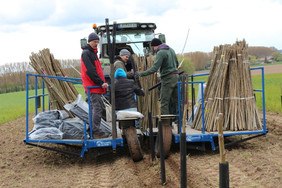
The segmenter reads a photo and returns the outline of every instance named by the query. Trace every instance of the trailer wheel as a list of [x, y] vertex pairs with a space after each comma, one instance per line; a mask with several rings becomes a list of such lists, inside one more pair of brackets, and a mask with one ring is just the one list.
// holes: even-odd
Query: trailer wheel
[[[172, 127], [170, 125], [164, 124], [166, 125], [162, 125], [163, 137], [164, 156], [166, 159], [169, 155], [170, 149], [171, 148], [172, 136]], [[158, 133], [155, 145], [155, 149], [156, 155], [159, 159], [160, 156], [160, 152], [159, 137], [159, 133]]]
[[143, 155], [139, 140], [136, 132], [136, 128], [134, 127], [129, 127], [125, 129], [124, 130], [124, 131], [128, 146], [130, 153], [131, 156], [134, 162], [137, 162], [143, 159]]

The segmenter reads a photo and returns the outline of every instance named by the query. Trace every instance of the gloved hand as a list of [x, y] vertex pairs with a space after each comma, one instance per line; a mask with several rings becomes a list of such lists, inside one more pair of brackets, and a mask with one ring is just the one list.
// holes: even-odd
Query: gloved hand
[[134, 76], [137, 80], [140, 76], [140, 72], [136, 71]]
[[141, 96], [145, 96], [145, 93], [142, 87], [141, 89]]
[[131, 79], [134, 78], [135, 75], [134, 72], [127, 72], [127, 78]]

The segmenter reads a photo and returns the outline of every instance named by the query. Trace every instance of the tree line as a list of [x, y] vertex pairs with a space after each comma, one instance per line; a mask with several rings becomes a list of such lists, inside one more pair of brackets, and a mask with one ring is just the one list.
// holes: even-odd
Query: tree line
[[[2, 65], [0, 67], [0, 94], [5, 93], [13, 92], [22, 91], [26, 89], [26, 74], [29, 73], [37, 74], [33, 68], [29, 64], [29, 62], [21, 62], [19, 63], [13, 63]], [[79, 78], [80, 76], [80, 59], [76, 60], [72, 59], [74, 60], [59, 60], [64, 70], [66, 76], [70, 77]], [[34, 77], [30, 77], [29, 82], [29, 89], [35, 89], [35, 81]], [[42, 88], [41, 80], [40, 78], [38, 81], [38, 88]]]
[[[273, 47], [272, 47], [252, 46], [247, 48], [249, 49], [248, 50], [249, 60], [252, 66], [253, 65], [260, 61], [260, 59], [264, 58], [264, 63], [269, 63], [268, 58], [269, 56], [272, 60], [272, 62], [281, 62], [282, 60], [282, 55], [279, 50]], [[204, 70], [208, 68], [210, 66], [213, 52], [206, 53], [204, 52], [188, 52], [190, 53], [185, 53], [184, 56], [188, 59], [187, 61], [190, 65], [188, 66], [193, 67], [194, 71]]]
[[[29, 65], [29, 62], [22, 62], [20, 63], [13, 63], [7, 64], [0, 66], [0, 93], [7, 93], [11, 92], [22, 91], [26, 89], [26, 73], [32, 73], [36, 74], [34, 69]], [[178, 55], [179, 63], [183, 61], [181, 69], [186, 71], [189, 74], [193, 74], [194, 71], [203, 70], [207, 69], [210, 66], [213, 52], [206, 53], [197, 51], [198, 52], [190, 52], [183, 55]], [[260, 58], [264, 58], [270, 56], [273, 58], [273, 61], [280, 62], [282, 61], [282, 54], [276, 48], [272, 47], [271, 48], [258, 46], [256, 47], [248, 47], [249, 60], [251, 64], [256, 64]], [[73, 59], [71, 60], [59, 60], [61, 65], [65, 72], [65, 75], [69, 77], [80, 78], [80, 59]], [[29, 85], [30, 89], [35, 89], [35, 81], [33, 77], [29, 81]], [[38, 86], [40, 89], [41, 85], [39, 82]]]

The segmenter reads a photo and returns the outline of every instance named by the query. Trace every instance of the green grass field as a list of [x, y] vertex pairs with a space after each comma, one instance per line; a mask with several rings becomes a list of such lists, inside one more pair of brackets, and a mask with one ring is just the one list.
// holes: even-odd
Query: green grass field
[[[0, 99], [1, 103], [0, 108], [0, 124], [14, 119], [16, 118], [24, 115], [26, 110], [26, 104], [25, 100], [26, 92], [24, 91], [20, 92], [18, 92], [3, 94], [0, 95]], [[34, 99], [32, 103], [32, 105], [34, 105]]]
[[[266, 111], [270, 111], [275, 112], [282, 113], [282, 105], [281, 101], [282, 91], [282, 75], [281, 73], [277, 73], [275, 74], [266, 74], [265, 77], [265, 105]], [[261, 75], [255, 75], [257, 76], [252, 76], [253, 86], [254, 89], [262, 90], [262, 82]], [[263, 105], [262, 102], [262, 92], [255, 92], [257, 104], [258, 109], [262, 110]], [[194, 81], [207, 81], [208, 76], [204, 76], [202, 77], [195, 77]], [[196, 97], [197, 97], [198, 85], [196, 85], [195, 88], [196, 93]]]
[[[18, 92], [4, 94], [0, 94], [0, 124], [4, 123], [25, 115], [26, 111], [26, 91]], [[282, 73], [276, 74], [269, 74], [265, 75], [265, 97], [266, 111], [271, 111], [275, 112], [282, 113], [281, 98], [282, 93], [281, 89], [282, 85]], [[253, 85], [254, 89], [262, 89], [261, 84], [261, 76], [253, 76]], [[257, 105], [259, 109], [262, 109], [262, 96], [261, 92], [255, 92], [256, 95]], [[31, 99], [29, 103], [30, 108], [29, 109], [29, 113], [35, 112], [35, 100]], [[84, 98], [84, 90], [82, 85], [75, 86], [80, 94], [81, 93]], [[203, 77], [198, 77], [194, 80], [203, 80], [203, 81], [207, 80], [207, 76]], [[32, 96], [34, 95], [34, 90], [29, 92], [29, 95]], [[42, 94], [42, 90], [38, 90], [38, 94]], [[46, 104], [49, 98], [46, 97]], [[47, 103], [45, 107], [47, 109], [48, 106]], [[198, 86], [195, 86], [197, 91]]]
[[[22, 92], [17, 92], [2, 94], [0, 94], [0, 124], [7, 122], [22, 116], [26, 114], [26, 91], [20, 91]], [[29, 113], [35, 112], [35, 99], [30, 99], [29, 102]], [[82, 86], [83, 85], [78, 85], [76, 86], [75, 86], [78, 92], [82, 94], [83, 98], [84, 96], [84, 90]], [[48, 109], [48, 104], [49, 96], [45, 97], [45, 110]], [[30, 97], [35, 95], [35, 90], [30, 90], [29, 95]], [[42, 89], [38, 89], [38, 94], [42, 94]], [[38, 111], [42, 111], [42, 107], [38, 109]], [[41, 98], [41, 104], [42, 102], [42, 96]], [[45, 92], [47, 91], [46, 89]]]
[[[266, 111], [271, 111], [275, 112], [282, 113], [282, 105], [281, 101], [282, 91], [282, 75], [281, 73], [277, 73], [275, 74], [266, 74], [265, 77], [265, 103]], [[254, 89], [262, 89], [261, 80], [261, 76], [257, 75], [252, 77], [253, 81], [253, 85]], [[256, 96], [257, 104], [259, 109], [262, 109], [262, 93], [260, 92], [255, 92]]]
[[282, 62], [274, 62], [276, 63], [263, 64], [251, 65], [251, 67], [259, 67], [264, 66], [262, 67], [267, 66], [278, 65], [282, 64]]

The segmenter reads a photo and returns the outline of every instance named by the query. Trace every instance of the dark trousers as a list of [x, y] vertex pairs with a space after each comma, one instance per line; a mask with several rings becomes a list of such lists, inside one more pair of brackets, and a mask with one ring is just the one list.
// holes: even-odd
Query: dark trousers
[[172, 106], [176, 109], [172, 110], [177, 113], [178, 113], [178, 90], [177, 86], [178, 78], [179, 77], [178, 74], [171, 74], [161, 78], [161, 114], [170, 114], [170, 108], [169, 110], [170, 105], [170, 101], [172, 103], [171, 106]]
[[92, 129], [94, 134], [98, 134], [102, 133], [101, 129], [100, 128], [101, 120], [104, 107], [103, 100], [102, 102], [101, 94], [94, 93], [90, 93], [91, 110], [92, 120]]

